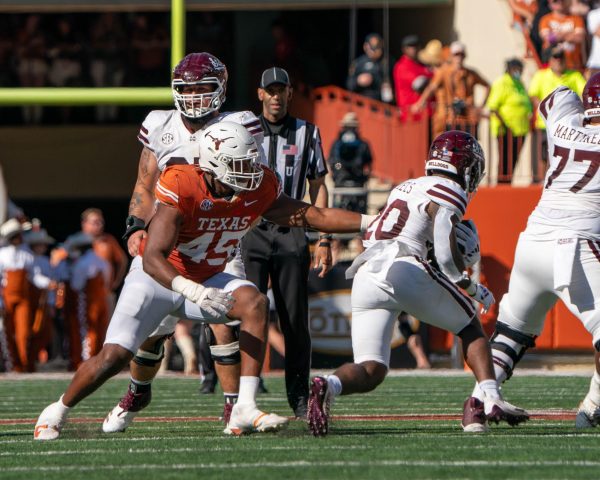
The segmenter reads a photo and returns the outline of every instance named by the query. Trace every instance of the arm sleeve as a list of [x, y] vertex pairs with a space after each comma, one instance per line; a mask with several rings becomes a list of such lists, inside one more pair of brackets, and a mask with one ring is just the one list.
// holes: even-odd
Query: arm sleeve
[[443, 273], [454, 282], [458, 281], [462, 277], [462, 273], [455, 264], [452, 252], [451, 241], [451, 236], [455, 235], [452, 217], [456, 217], [456, 213], [450, 209], [442, 207], [438, 209], [434, 222], [433, 234], [434, 238], [434, 250], [436, 259]]
[[311, 137], [308, 142], [308, 162], [307, 179], [313, 179], [325, 176], [328, 172], [327, 165], [324, 158], [320, 134], [318, 127], [314, 126]]

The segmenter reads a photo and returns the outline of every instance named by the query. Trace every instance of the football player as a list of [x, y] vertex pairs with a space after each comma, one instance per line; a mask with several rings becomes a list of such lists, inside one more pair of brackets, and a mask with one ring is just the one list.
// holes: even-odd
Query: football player
[[240, 343], [241, 365], [239, 399], [233, 408], [225, 433], [237, 435], [257, 431], [270, 431], [285, 427], [288, 418], [262, 412], [256, 406], [256, 394], [265, 350], [268, 320], [268, 299], [248, 281], [224, 272], [226, 262], [244, 235], [261, 216], [282, 226], [309, 227], [327, 232], [353, 232], [366, 229], [370, 217], [337, 209], [318, 208], [283, 195], [275, 173], [260, 164], [258, 145], [245, 128], [234, 122], [222, 122], [206, 127], [200, 134], [200, 165], [178, 165], [167, 168], [161, 175], [155, 189], [158, 206], [149, 228], [148, 234], [141, 246], [143, 257], [135, 256], [106, 335], [105, 343], [100, 353], [81, 365], [64, 394], [41, 413], [35, 427], [34, 438], [40, 440], [57, 439], [71, 409], [127, 364], [150, 334], [156, 330], [167, 315], [209, 323], [225, 323], [235, 319], [241, 321]]
[[[366, 249], [346, 272], [347, 278], [354, 278], [351, 297], [352, 311], [352, 344], [355, 363], [344, 364], [328, 377], [318, 376], [312, 379], [308, 410], [309, 427], [315, 436], [327, 435], [330, 404], [336, 396], [372, 391], [383, 381], [389, 368], [391, 334], [398, 315], [403, 311], [429, 324], [449, 331], [461, 337], [464, 357], [480, 385], [486, 418], [496, 422], [505, 421], [512, 425], [528, 420], [528, 413], [503, 400], [494, 375], [490, 347], [471, 301], [479, 302], [485, 312], [494, 302], [493, 294], [482, 285], [471, 280], [466, 273], [463, 257], [458, 250], [455, 225], [461, 221], [470, 199], [484, 174], [484, 156], [479, 144], [468, 132], [450, 131], [438, 136], [432, 143], [425, 166], [426, 176], [406, 181], [393, 189], [384, 208], [369, 226], [364, 241]], [[431, 246], [439, 269], [425, 260]]]
[[[559, 299], [583, 324], [592, 335], [595, 352], [595, 370], [588, 393], [580, 405], [576, 418], [576, 428], [596, 427], [600, 421], [600, 262], [600, 153], [600, 73], [589, 79], [583, 91], [582, 100], [567, 87], [559, 87], [540, 103], [539, 112], [545, 121], [548, 134], [549, 164], [541, 197], [518, 241], [508, 291], [500, 302], [498, 319], [491, 343], [496, 378], [500, 383], [510, 378], [516, 365], [529, 347], [535, 347], [535, 339], [542, 331], [546, 315]], [[464, 422], [469, 431], [486, 430], [485, 419], [479, 415], [481, 392], [477, 385], [472, 395], [465, 405]]]
[[[186, 56], [173, 70], [172, 81], [173, 96], [176, 109], [151, 111], [142, 124], [138, 137], [143, 146], [139, 162], [138, 175], [131, 200], [125, 236], [129, 252], [134, 258], [137, 254], [141, 240], [147, 235], [146, 226], [154, 214], [154, 189], [161, 171], [172, 165], [198, 164], [198, 146], [201, 132], [208, 126], [223, 120], [232, 121], [244, 125], [256, 139], [261, 155], [263, 134], [259, 119], [250, 111], [219, 113], [225, 99], [228, 75], [225, 65], [216, 57], [208, 53], [193, 53]], [[107, 433], [124, 431], [138, 413], [151, 402], [151, 383], [158, 372], [164, 353], [163, 343], [174, 333], [177, 318], [169, 316], [141, 347], [130, 364], [131, 380], [126, 393], [105, 419], [102, 430]], [[224, 325], [206, 326], [210, 334], [210, 348], [225, 397], [224, 416], [225, 422], [233, 404], [237, 399], [240, 359], [239, 344], [236, 332]], [[243, 272], [235, 262], [227, 265], [227, 272], [242, 276]]]

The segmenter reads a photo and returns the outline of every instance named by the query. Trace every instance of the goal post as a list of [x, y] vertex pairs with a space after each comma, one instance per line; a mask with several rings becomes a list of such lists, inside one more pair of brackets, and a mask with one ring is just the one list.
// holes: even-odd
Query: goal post
[[[15, 88], [0, 88], [0, 106], [26, 106], [30, 105], [51, 106], [90, 106], [106, 104], [125, 106], [164, 105], [172, 104], [173, 100], [171, 87], [109, 87], [105, 88], [69, 87], [17, 87]], [[183, 57], [185, 53], [185, 36], [186, 32], [185, 17], [185, 0], [171, 0], [171, 66], [174, 67]]]

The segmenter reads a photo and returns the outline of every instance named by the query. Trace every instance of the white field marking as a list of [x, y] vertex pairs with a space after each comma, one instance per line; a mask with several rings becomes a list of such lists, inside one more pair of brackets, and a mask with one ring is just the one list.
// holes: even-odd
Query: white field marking
[[[497, 438], [505, 437], [516, 438], [540, 439], [591, 438], [598, 439], [598, 432], [554, 434], [550, 433], [529, 433], [519, 434], [511, 432], [506, 435], [494, 435], [493, 427], [491, 432], [483, 436], [477, 435], [467, 435], [462, 430], [457, 429], [455, 433], [444, 433], [436, 432], [432, 435], [436, 438], [446, 438], [450, 439], [463, 438], [484, 438], [490, 436]], [[112, 442], [116, 443], [121, 442], [127, 443], [136, 442], [149, 442], [156, 441], [161, 442], [175, 440], [182, 440], [197, 441], [201, 439], [195, 434], [188, 436], [170, 436], [107, 438], [98, 437], [88, 438], [62, 438], [55, 441], [60, 443], [107, 442]], [[22, 439], [0, 440], [0, 445], [7, 444], [39, 444], [40, 442], [30, 438], [28, 439]], [[237, 437], [222, 435], [217, 436], [202, 436], [201, 441], [236, 441]], [[362, 437], [372, 439], [372, 435], [361, 435], [360, 431], [353, 433], [353, 438], [359, 439]], [[381, 433], [378, 438], [398, 438], [396, 433], [391, 434]], [[411, 436], [417, 438], [427, 438], [428, 435], [419, 433]], [[424, 426], [423, 430], [434, 428], [436, 426]], [[441, 425], [437, 426], [452, 426], [455, 424]]]
[[[255, 446], [241, 447], [209, 447], [203, 444], [199, 444], [197, 448], [188, 447], [172, 448], [165, 448], [115, 449], [62, 450], [57, 450], [29, 452], [0, 452], [0, 457], [49, 456], [107, 454], [113, 454], [126, 452], [132, 454], [142, 454], [149, 453], [153, 454], [172, 453], [191, 453], [196, 452], [209, 453], [226, 452], [257, 451]], [[367, 450], [372, 449], [372, 446], [362, 445], [335, 446], [323, 445], [316, 443], [312, 446], [295, 446], [293, 451], [352, 450]], [[269, 446], [261, 445], [260, 452], [273, 451], [290, 451], [290, 446]]]
[[276, 462], [217, 463], [181, 464], [143, 464], [121, 465], [90, 465], [11, 467], [3, 468], [3, 472], [70, 471], [80, 471], [78, 472], [105, 470], [186, 470], [213, 469], [224, 470], [256, 468], [270, 468], [275, 469], [299, 467], [396, 467], [400, 466], [419, 467], [444, 467], [453, 468], [476, 467], [490, 468], [505, 467], [553, 467], [562, 466], [596, 468], [600, 466], [600, 461], [487, 461], [483, 460], [463, 461], [392, 460], [372, 461], [319, 461], [313, 462], [300, 460], [298, 461]]

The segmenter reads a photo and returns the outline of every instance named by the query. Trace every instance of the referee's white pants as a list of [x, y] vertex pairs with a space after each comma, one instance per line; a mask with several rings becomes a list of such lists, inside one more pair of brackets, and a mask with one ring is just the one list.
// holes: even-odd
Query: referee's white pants
[[399, 314], [403, 311], [426, 323], [449, 331], [456, 334], [466, 327], [477, 314], [470, 300], [451, 280], [420, 258], [409, 256], [396, 259], [387, 272], [371, 272], [363, 265], [358, 271], [354, 279], [351, 298], [352, 308], [352, 320], [351, 327], [354, 362], [376, 361], [389, 367], [390, 349], [394, 325]]

